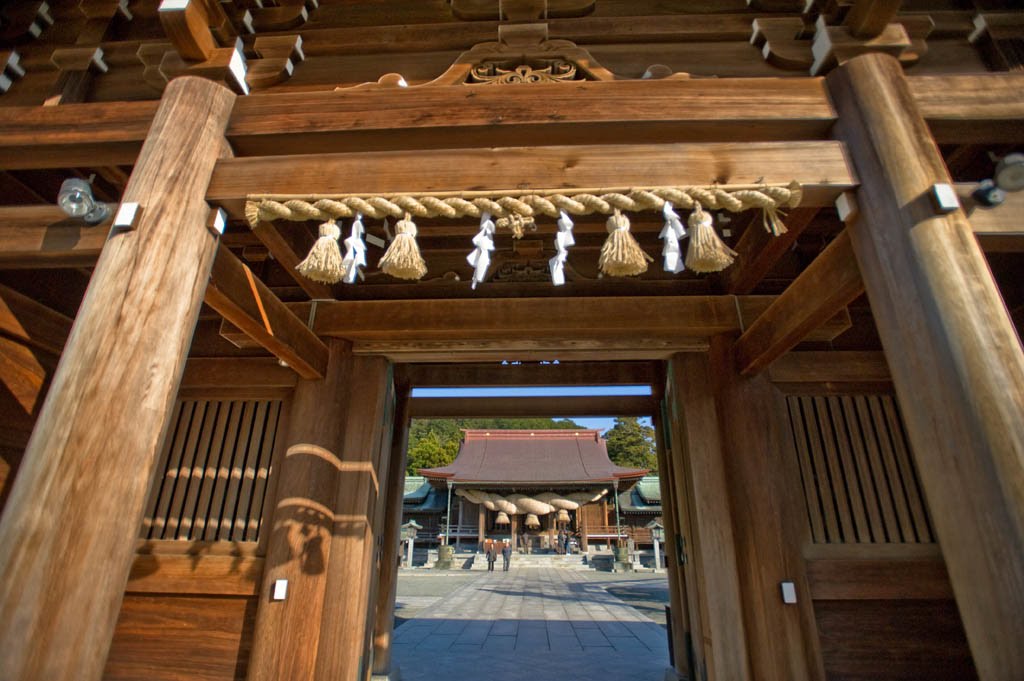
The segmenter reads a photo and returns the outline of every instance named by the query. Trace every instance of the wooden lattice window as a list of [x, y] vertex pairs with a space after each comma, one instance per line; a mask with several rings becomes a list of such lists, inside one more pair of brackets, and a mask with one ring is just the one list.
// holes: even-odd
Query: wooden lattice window
[[257, 541], [271, 462], [281, 411], [281, 401], [179, 400], [175, 408], [162, 451], [156, 480], [150, 494], [141, 532], [142, 538], [158, 540], [220, 541]]
[[796, 452], [798, 457], [813, 543], [933, 543], [934, 537], [926, 506], [896, 403], [890, 395], [845, 395], [841, 396], [788, 396], [787, 403]]

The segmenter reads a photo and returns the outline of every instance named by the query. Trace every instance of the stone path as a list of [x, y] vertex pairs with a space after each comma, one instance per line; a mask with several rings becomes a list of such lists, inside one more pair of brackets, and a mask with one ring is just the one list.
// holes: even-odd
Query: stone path
[[399, 665], [403, 681], [453, 681], [487, 679], [506, 681], [568, 681], [599, 678], [619, 678], [634, 681], [661, 681], [669, 662], [665, 629], [608, 592], [587, 573], [555, 568], [514, 568], [508, 572], [485, 573], [425, 608], [395, 631], [392, 659]]

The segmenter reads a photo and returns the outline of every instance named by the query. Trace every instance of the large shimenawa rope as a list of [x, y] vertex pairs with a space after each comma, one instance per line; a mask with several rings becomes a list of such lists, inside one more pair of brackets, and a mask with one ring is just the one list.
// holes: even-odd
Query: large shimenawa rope
[[793, 182], [786, 186], [752, 186], [740, 188], [706, 187], [667, 187], [627, 189], [621, 191], [579, 190], [569, 193], [550, 192], [513, 195], [495, 192], [490, 196], [477, 196], [475, 192], [446, 195], [399, 195], [366, 197], [350, 196], [296, 198], [277, 196], [251, 196], [247, 199], [245, 211], [250, 226], [255, 227], [261, 221], [284, 220], [290, 221], [327, 220], [352, 217], [358, 213], [371, 218], [404, 217], [407, 213], [414, 217], [424, 218], [441, 217], [447, 218], [468, 217], [479, 218], [484, 211], [496, 218], [507, 218], [514, 214], [526, 218], [542, 215], [558, 218], [562, 210], [571, 215], [610, 214], [619, 211], [661, 210], [667, 200], [675, 207], [690, 211], [698, 203], [706, 210], [725, 210], [736, 213], [751, 208], [776, 209], [797, 207], [803, 197], [799, 183]]
[[[601, 272], [613, 276], [631, 276], [645, 271], [648, 257], [628, 232], [628, 223], [621, 211], [661, 210], [666, 202], [699, 215], [702, 210], [739, 212], [752, 208], [764, 210], [764, 227], [776, 236], [787, 231], [779, 216], [782, 209], [799, 206], [802, 198], [801, 186], [795, 181], [786, 186], [664, 187], [613, 189], [580, 189], [566, 194], [555, 190], [524, 194], [514, 191], [443, 193], [415, 195], [359, 196], [354, 195], [293, 197], [277, 196], [249, 196], [244, 211], [252, 228], [262, 221], [284, 220], [295, 221], [318, 220], [331, 221], [359, 214], [373, 218], [400, 217], [411, 226], [410, 217], [478, 218], [486, 213], [497, 218], [497, 226], [511, 228], [516, 239], [537, 215], [559, 218], [562, 211], [573, 215], [610, 214], [609, 235], [599, 262]], [[415, 243], [415, 227], [402, 233], [381, 261], [381, 268], [395, 276], [413, 279], [422, 277], [426, 269]], [[718, 271], [730, 265], [735, 254], [718, 238], [712, 226], [702, 224], [704, 236], [697, 250], [692, 238], [687, 264], [694, 260], [696, 271]]]

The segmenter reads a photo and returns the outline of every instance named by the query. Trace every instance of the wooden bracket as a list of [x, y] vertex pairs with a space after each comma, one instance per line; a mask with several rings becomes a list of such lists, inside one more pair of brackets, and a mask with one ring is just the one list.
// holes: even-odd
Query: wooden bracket
[[25, 75], [25, 70], [20, 64], [20, 56], [18, 52], [11, 50], [4, 52], [0, 52], [0, 95], [9, 90], [15, 80], [19, 79]]
[[596, 0], [505, 0], [500, 4], [494, 0], [450, 0], [452, 16], [459, 19], [469, 21], [488, 20], [533, 21], [556, 18], [577, 18], [592, 14], [596, 5]]
[[303, 4], [285, 5], [250, 10], [252, 17], [252, 25], [256, 31], [284, 31], [299, 27], [308, 21], [310, 9], [316, 9], [316, 3], [307, 0]]
[[119, 13], [126, 20], [132, 20], [133, 16], [129, 8], [129, 0], [79, 0], [78, 7], [82, 15], [88, 19], [110, 19]]
[[104, 60], [102, 48], [96, 47], [57, 48], [52, 54], [51, 61], [59, 70], [60, 74], [50, 96], [44, 102], [44, 106], [85, 102], [95, 76], [99, 73], [106, 73], [109, 68]]
[[242, 43], [239, 37], [234, 47], [214, 49], [209, 59], [197, 63], [184, 61], [173, 46], [167, 43], [149, 43], [141, 45], [136, 55], [145, 66], [143, 79], [155, 89], [162, 91], [168, 81], [179, 75], [185, 74], [194, 75], [225, 83], [234, 91], [243, 94], [248, 94], [249, 86], [246, 81], [247, 65], [242, 49]]
[[252, 89], [260, 89], [269, 87], [288, 79], [293, 73], [296, 64], [306, 58], [302, 49], [302, 39], [300, 35], [290, 35], [288, 36], [260, 36], [254, 42], [254, 49], [259, 57], [248, 62], [247, 82]]
[[809, 70], [812, 75], [820, 75], [855, 56], [870, 52], [884, 52], [894, 56], [905, 65], [916, 63], [927, 51], [927, 39], [934, 27], [931, 17], [926, 15], [901, 16], [898, 22], [889, 23], [874, 38], [859, 38], [855, 32], [873, 30], [867, 21], [836, 25], [847, 18], [855, 19], [850, 3], [809, 1], [804, 17], [759, 17], [753, 21], [751, 43], [761, 49], [764, 59], [769, 63], [782, 69], [798, 71]]
[[210, 59], [214, 51], [219, 47], [210, 29], [205, 0], [162, 0], [158, 12], [161, 22], [168, 37], [183, 59], [202, 62]]
[[0, 42], [8, 43], [39, 38], [43, 30], [54, 23], [48, 2], [12, 2], [0, 12], [3, 19], [0, 23], [4, 28], [0, 31]]

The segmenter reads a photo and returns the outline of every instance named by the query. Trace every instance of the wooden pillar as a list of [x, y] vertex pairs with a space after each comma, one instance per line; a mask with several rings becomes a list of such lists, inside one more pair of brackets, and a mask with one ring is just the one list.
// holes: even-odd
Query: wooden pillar
[[372, 672], [374, 676], [389, 678], [391, 671], [391, 643], [394, 626], [394, 607], [396, 598], [404, 491], [409, 424], [408, 404], [409, 400], [409, 389], [405, 385], [397, 396], [387, 490], [386, 513], [382, 533], [383, 542], [373, 639], [373, 659]]
[[486, 507], [482, 504], [478, 504], [478, 551], [482, 551], [485, 538], [486, 516]]
[[932, 209], [928, 196], [933, 184], [951, 182], [947, 170], [911, 94], [898, 62], [891, 57], [872, 54], [853, 59], [830, 74], [826, 81], [838, 113], [837, 134], [846, 144], [862, 183], [858, 192], [859, 213], [847, 226], [888, 361], [915, 458], [974, 659], [981, 679], [1024, 679], [1024, 674], [1024, 515], [1024, 354], [986, 262], [961, 209], [941, 216]]
[[[347, 398], [351, 358], [343, 341], [328, 341], [329, 355], [326, 376], [320, 380], [299, 380], [292, 400], [286, 436], [286, 454], [277, 473], [276, 506], [273, 513], [249, 668], [249, 681], [268, 681], [286, 678], [296, 681], [314, 680], [320, 625], [320, 614], [325, 600], [337, 598], [339, 594], [328, 594], [326, 567], [333, 543], [334, 505], [342, 464], [340, 457], [344, 439], [344, 414]], [[272, 586], [276, 579], [288, 579], [287, 598], [283, 601], [270, 601]]]
[[316, 680], [365, 679], [370, 671], [369, 657], [376, 588], [376, 543], [380, 532], [383, 505], [380, 490], [381, 481], [387, 479], [394, 408], [394, 395], [391, 367], [387, 360], [379, 357], [352, 356], [346, 411], [341, 416], [344, 432], [339, 479], [335, 500], [335, 519], [331, 549], [326, 566], [328, 594], [320, 620], [320, 640], [317, 652]]
[[669, 587], [672, 641], [674, 657], [674, 669], [678, 678], [690, 678], [688, 660], [688, 646], [687, 642], [688, 622], [682, 572], [683, 568], [679, 560], [680, 553], [678, 546], [681, 535], [678, 529], [678, 525], [673, 485], [673, 472], [667, 448], [665, 425], [659, 415], [655, 426], [657, 451], [659, 467], [659, 480], [661, 491], [663, 524], [666, 536], [665, 543], [667, 575]]
[[581, 506], [577, 511], [577, 523], [580, 529], [580, 533], [581, 551], [586, 554], [589, 550], [587, 515], [584, 510], [586, 506]]
[[510, 537], [515, 538], [519, 531], [518, 514], [510, 514], [510, 523], [509, 527], [510, 529]]
[[160, 443], [166, 429], [218, 241], [205, 227], [210, 212], [204, 196], [215, 162], [226, 148], [223, 136], [235, 96], [225, 88], [197, 77], [173, 80], [167, 87], [123, 197], [144, 206], [137, 229], [114, 233], [103, 249], [29, 444], [0, 526], [0, 677], [6, 681], [100, 679], [133, 559], [136, 538]]
[[695, 589], [687, 595], [697, 602], [702, 634], [696, 645], [700, 645], [708, 679], [741, 681], [750, 678], [749, 662], [744, 637], [743, 617], [729, 501], [729, 494], [708, 356], [701, 353], [682, 353], [674, 355], [669, 366], [669, 418], [673, 433], [671, 457], [676, 482], [682, 485], [684, 492], [674, 503], [686, 503], [691, 529], [689, 546], [690, 568], [695, 576]]
[[[733, 340], [719, 336], [711, 339], [710, 365], [728, 486], [745, 630], [752, 677], [763, 681], [796, 681], [824, 679], [818, 635], [802, 550], [810, 532], [803, 517], [798, 464], [787, 438], [783, 400], [765, 376], [743, 377], [735, 369]], [[797, 604], [783, 604], [780, 587], [782, 581], [795, 583]]]

